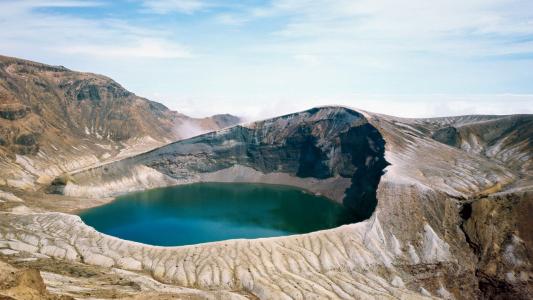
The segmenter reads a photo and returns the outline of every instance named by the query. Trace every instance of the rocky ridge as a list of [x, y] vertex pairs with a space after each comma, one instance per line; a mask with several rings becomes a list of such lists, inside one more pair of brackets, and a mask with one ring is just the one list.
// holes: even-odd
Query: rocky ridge
[[61, 66], [52, 66], [10, 57], [0, 56], [0, 185], [15, 188], [36, 190], [60, 174], [133, 155], [179, 139], [225, 127], [238, 123], [239, 119], [230, 115], [221, 115], [200, 119], [192, 118], [168, 109], [164, 105], [136, 96], [108, 77], [89, 73], [75, 72]]

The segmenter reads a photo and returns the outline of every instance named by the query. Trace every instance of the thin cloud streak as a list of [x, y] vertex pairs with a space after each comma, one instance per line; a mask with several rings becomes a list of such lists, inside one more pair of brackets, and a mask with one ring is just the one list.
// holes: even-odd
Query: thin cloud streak
[[221, 18], [222, 22], [237, 24], [260, 22], [275, 18], [287, 18], [286, 23], [274, 32], [280, 39], [274, 42], [278, 48], [284, 47], [284, 41], [291, 47], [297, 40], [319, 53], [322, 49], [316, 45], [325, 45], [320, 41], [334, 41], [351, 44], [348, 49], [355, 48], [370, 54], [373, 49], [410, 52], [421, 51], [443, 55], [469, 57], [483, 55], [502, 55], [514, 53], [533, 53], [533, 44], [516, 42], [516, 36], [524, 37], [533, 35], [533, 22], [531, 18], [533, 4], [526, 1], [514, 1], [492, 0], [476, 1], [440, 0], [428, 2], [423, 0], [416, 0], [400, 2], [391, 0], [363, 0], [359, 1], [339, 0], [273, 0], [271, 4], [260, 8], [252, 8], [234, 15], [226, 14]]
[[145, 9], [148, 12], [160, 14], [168, 14], [174, 12], [189, 14], [192, 14], [196, 12], [204, 9], [210, 6], [208, 3], [202, 0], [143, 0], [142, 5]]
[[165, 58], [169, 59], [174, 58], [191, 58], [192, 54], [185, 48], [174, 44], [169, 44], [164, 41], [152, 39], [142, 39], [134, 44], [125, 46], [116, 46], [112, 45], [104, 46], [87, 45], [62, 47], [57, 49], [58, 52], [69, 54], [79, 54], [100, 57], [98, 56], [121, 58]]
[[76, 8], [87, 7], [95, 7], [102, 6], [106, 5], [105, 2], [97, 1], [85, 1], [63, 0], [49, 1], [29, 0], [20, 1], [16, 2], [16, 6], [27, 9], [44, 8], [73, 8], [78, 7]]

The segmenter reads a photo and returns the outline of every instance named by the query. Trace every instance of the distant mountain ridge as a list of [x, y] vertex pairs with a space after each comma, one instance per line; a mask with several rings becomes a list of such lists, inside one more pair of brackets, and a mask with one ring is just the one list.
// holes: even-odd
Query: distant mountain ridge
[[[193, 135], [226, 127], [240, 122], [240, 118], [230, 115], [217, 115], [206, 118], [193, 118], [169, 109], [164, 105], [135, 95], [110, 78], [100, 75], [73, 71], [61, 66], [53, 66], [6, 56], [0, 56], [0, 149], [4, 162], [16, 160], [18, 156], [28, 156], [31, 160], [52, 156], [79, 157], [93, 154], [92, 163], [118, 155], [122, 151], [135, 145], [149, 144], [149, 148]], [[73, 169], [63, 164], [65, 171]], [[78, 167], [85, 166], [86, 162], [81, 162]]]

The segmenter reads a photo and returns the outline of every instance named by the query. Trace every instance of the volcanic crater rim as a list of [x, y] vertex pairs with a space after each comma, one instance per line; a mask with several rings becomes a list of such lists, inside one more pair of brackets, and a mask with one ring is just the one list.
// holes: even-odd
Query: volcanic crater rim
[[145, 191], [160, 187], [168, 187], [201, 182], [240, 182], [287, 185], [308, 191], [312, 194], [319, 194], [344, 206], [353, 217], [352, 224], [369, 219], [377, 205], [377, 191], [380, 180], [388, 163], [385, 159], [385, 141], [377, 128], [370, 124], [362, 113], [343, 107], [322, 107], [243, 125], [239, 125], [171, 143], [139, 155], [56, 178], [49, 188], [50, 192], [91, 198], [117, 196], [132, 192]]

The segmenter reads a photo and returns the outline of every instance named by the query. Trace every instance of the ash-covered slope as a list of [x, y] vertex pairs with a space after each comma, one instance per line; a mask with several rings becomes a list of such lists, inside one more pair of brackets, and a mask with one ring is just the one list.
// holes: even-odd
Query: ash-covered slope
[[239, 122], [238, 118], [228, 115], [221, 115], [203, 119], [195, 119], [170, 110], [163, 105], [137, 96], [127, 90], [111, 79], [104, 76], [88, 73], [75, 72], [60, 66], [53, 66], [4, 56], [0, 56], [0, 157], [1, 175], [0, 184], [21, 188], [31, 188], [36, 181], [44, 183], [65, 171], [70, 171], [98, 163], [116, 156], [124, 156], [196, 134], [230, 126]]
[[[531, 216], [533, 212], [533, 179], [529, 170], [532, 158], [530, 124], [533, 116], [473, 116], [427, 119], [404, 119], [338, 107], [324, 107], [227, 129], [170, 144], [142, 154], [57, 178], [48, 190], [70, 196], [46, 195], [67, 206], [81, 197], [85, 206], [100, 204], [103, 197], [153, 187], [203, 181], [231, 181], [277, 183], [301, 187], [324, 195], [353, 209], [354, 219], [364, 221], [336, 228], [307, 234], [266, 239], [234, 240], [182, 247], [156, 247], [122, 240], [98, 233], [75, 216], [53, 212], [27, 213], [0, 213], [0, 253], [7, 253], [9, 262], [48, 271], [41, 273], [46, 285], [56, 292], [82, 298], [101, 294], [105, 286], [122, 295], [150, 295], [167, 292], [177, 297], [215, 297], [231, 299], [427, 299], [437, 298], [452, 299], [497, 298], [530, 299], [533, 292]], [[34, 212], [44, 208], [37, 203], [27, 201], [23, 194], [11, 195], [4, 193], [5, 202], [22, 201]], [[459, 137], [445, 138], [450, 126], [459, 131]], [[79, 273], [88, 268], [95, 274], [89, 280]], [[480, 151], [463, 146], [475, 139]], [[117, 278], [131, 281], [128, 286]], [[482, 126], [486, 121], [493, 129]]]
[[532, 174], [533, 169], [532, 160], [530, 156], [533, 145], [533, 118], [529, 115], [513, 115], [511, 116], [479, 116], [478, 118], [468, 117], [444, 118], [427, 119], [425, 124], [436, 129], [433, 133], [433, 138], [448, 145], [462, 149], [467, 152], [483, 156], [498, 161], [515, 170]]

